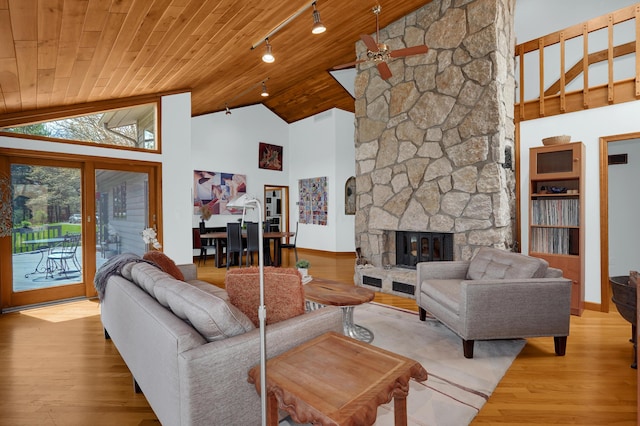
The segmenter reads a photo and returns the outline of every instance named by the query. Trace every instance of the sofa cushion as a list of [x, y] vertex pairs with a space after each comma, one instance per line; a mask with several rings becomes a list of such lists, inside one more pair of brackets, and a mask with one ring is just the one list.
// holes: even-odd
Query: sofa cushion
[[467, 279], [473, 280], [512, 279], [541, 278], [545, 276], [548, 264], [545, 260], [490, 247], [482, 247], [478, 251], [469, 264], [469, 268], [467, 274]]
[[[429, 298], [433, 300], [457, 315], [459, 314], [459, 310], [461, 294], [461, 280], [455, 279], [429, 279], [423, 281], [420, 288], [420, 291]], [[424, 308], [428, 310], [428, 305]]]
[[157, 265], [160, 269], [174, 277], [176, 280], [184, 281], [184, 277], [182, 273], [173, 260], [167, 256], [163, 252], [157, 251], [148, 251], [143, 255], [143, 259], [148, 260], [152, 262]]
[[165, 296], [169, 307], [174, 314], [180, 318], [187, 321], [209, 342], [223, 339], [245, 333], [255, 328], [252, 322], [238, 309], [221, 298], [184, 282], [176, 281], [174, 285], [164, 287]]
[[[130, 269], [131, 280], [156, 300], [158, 300], [156, 293], [156, 288], [160, 282], [168, 280], [172, 284], [175, 280], [175, 279], [157, 267], [147, 263], [134, 263]], [[166, 302], [159, 301], [163, 306], [167, 307]], [[164, 283], [164, 285], [169, 285], [169, 283]]]
[[[299, 273], [295, 268], [265, 267], [265, 305], [267, 313], [266, 324], [272, 324], [293, 317], [304, 314], [305, 310], [304, 291]], [[256, 326], [260, 325], [257, 312], [260, 302], [259, 279], [259, 267], [232, 269], [225, 276], [225, 286], [230, 302], [241, 310]]]

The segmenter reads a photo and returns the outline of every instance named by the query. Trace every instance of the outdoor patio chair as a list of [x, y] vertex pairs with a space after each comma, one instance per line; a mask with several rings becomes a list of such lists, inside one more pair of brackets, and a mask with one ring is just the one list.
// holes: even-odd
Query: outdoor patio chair
[[77, 250], [80, 242], [81, 236], [80, 234], [69, 234], [64, 236], [64, 240], [57, 245], [52, 247], [47, 256], [46, 277], [53, 277], [54, 272], [58, 271], [66, 276], [70, 270], [70, 266], [72, 265], [76, 267], [76, 271], [81, 271], [81, 266], [77, 259]]

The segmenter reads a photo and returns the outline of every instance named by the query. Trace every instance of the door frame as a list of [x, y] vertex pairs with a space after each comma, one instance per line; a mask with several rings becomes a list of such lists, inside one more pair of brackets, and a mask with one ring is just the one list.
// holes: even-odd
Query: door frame
[[[81, 243], [83, 248], [82, 265], [84, 282], [39, 290], [39, 294], [28, 291], [13, 294], [12, 255], [0, 256], [0, 312], [5, 309], [78, 297], [97, 297], [92, 278], [96, 271], [96, 237], [95, 232], [85, 232], [95, 221], [95, 196], [89, 196], [95, 194], [95, 169], [104, 169], [141, 172], [147, 173], [149, 178], [149, 212], [148, 223], [156, 226], [158, 230], [158, 240], [162, 243], [162, 230], [161, 163], [155, 162], [101, 157], [64, 153], [0, 148], [0, 173], [10, 177], [10, 163], [35, 161], [42, 166], [81, 167], [81, 177], [82, 211], [84, 224]], [[0, 237], [0, 253], [11, 253], [11, 237]]]
[[[263, 192], [263, 213], [265, 219], [266, 217], [266, 200], [268, 191], [281, 190], [282, 210], [282, 214], [283, 220], [281, 220], [281, 232], [289, 232], [290, 228], [289, 221], [290, 223], [289, 196], [289, 186], [281, 185], [273, 185], [265, 184]], [[286, 242], [289, 243], [289, 237], [286, 237]]]
[[599, 138], [600, 144], [600, 237], [601, 257], [600, 261], [601, 279], [601, 312], [609, 312], [611, 293], [609, 282], [609, 223], [608, 212], [609, 208], [608, 203], [609, 196], [608, 185], [608, 144], [621, 141], [640, 138], [640, 132], [634, 132], [623, 134], [611, 135]]

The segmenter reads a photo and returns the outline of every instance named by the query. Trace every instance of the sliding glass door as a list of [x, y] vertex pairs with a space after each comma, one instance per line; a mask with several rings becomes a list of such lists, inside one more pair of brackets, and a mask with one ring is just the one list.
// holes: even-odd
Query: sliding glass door
[[142, 255], [146, 248], [141, 236], [142, 230], [147, 227], [159, 227], [156, 222], [158, 199], [155, 195], [159, 164], [135, 163], [119, 164], [113, 161], [94, 161], [84, 158], [76, 161], [6, 156], [0, 155], [0, 172], [7, 173], [11, 194], [1, 201], [11, 203], [11, 236], [0, 240], [0, 295], [3, 309], [64, 299], [95, 296], [93, 278], [97, 269], [110, 258], [120, 253], [128, 252]]

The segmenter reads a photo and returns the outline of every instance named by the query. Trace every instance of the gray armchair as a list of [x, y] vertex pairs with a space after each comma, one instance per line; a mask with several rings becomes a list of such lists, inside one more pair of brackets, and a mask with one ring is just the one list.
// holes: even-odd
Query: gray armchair
[[417, 264], [417, 278], [416, 299], [420, 312], [420, 319], [424, 321], [428, 312], [462, 338], [464, 357], [473, 358], [474, 340], [483, 340], [554, 336], [555, 353], [560, 356], [565, 355], [567, 337], [569, 333], [571, 293], [571, 280], [562, 277], [562, 270], [548, 267], [548, 263], [542, 259], [488, 247], [482, 247], [470, 261], [425, 262]]

